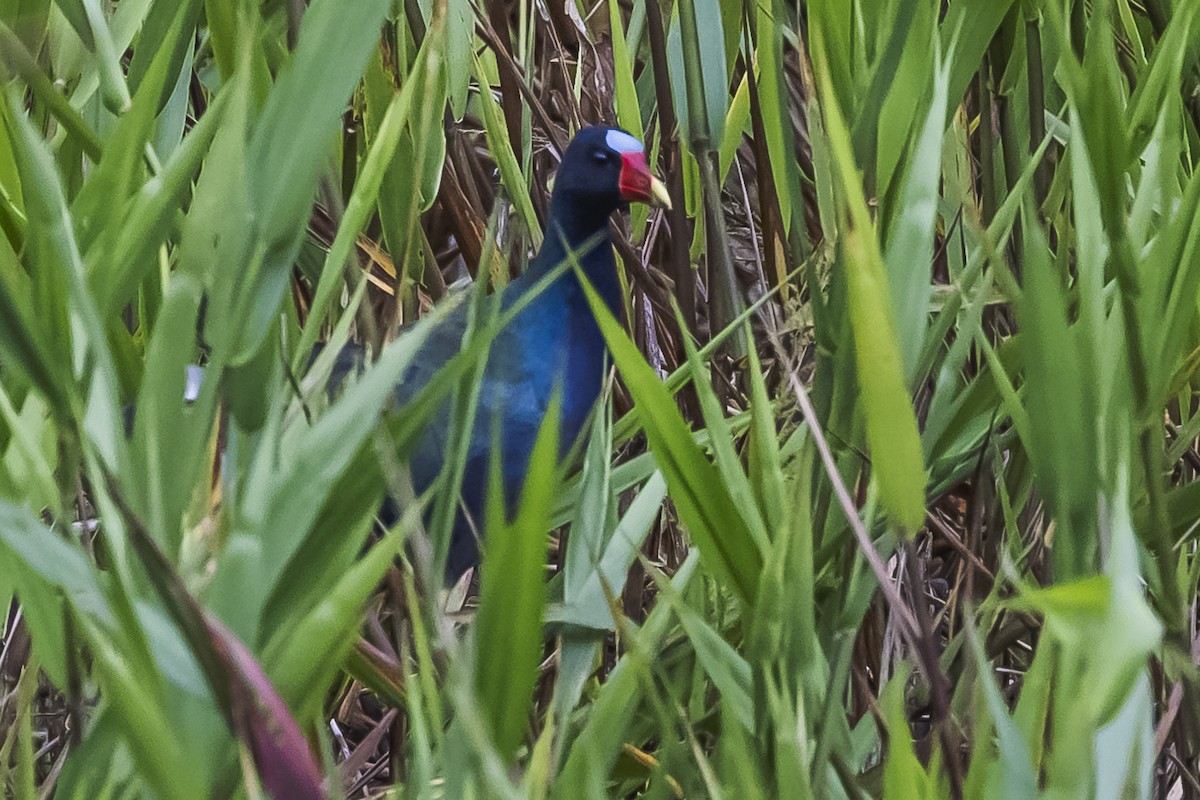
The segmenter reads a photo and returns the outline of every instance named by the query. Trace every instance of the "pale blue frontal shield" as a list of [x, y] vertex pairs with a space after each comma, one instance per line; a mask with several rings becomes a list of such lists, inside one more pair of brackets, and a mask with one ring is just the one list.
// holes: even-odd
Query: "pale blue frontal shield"
[[644, 148], [642, 143], [632, 136], [622, 131], [613, 129], [608, 131], [606, 135], [606, 143], [609, 148], [618, 153], [625, 154], [623, 153], [643, 152]]

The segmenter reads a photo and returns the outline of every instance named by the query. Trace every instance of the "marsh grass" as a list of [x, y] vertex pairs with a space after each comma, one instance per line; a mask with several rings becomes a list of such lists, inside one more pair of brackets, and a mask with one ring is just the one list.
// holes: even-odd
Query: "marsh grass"
[[[1192, 381], [1200, 345], [1200, 114], [1196, 8], [1163, 0], [860, 0], [547, 3], [0, 0], [0, 608], [0, 783], [11, 797], [515, 797], [939, 798], [1194, 797], [1200, 790], [1200, 688], [1195, 667], [1200, 416]], [[571, 466], [554, 464], [556, 430], [544, 431], [516, 517], [492, 508], [481, 580], [444, 591], [440, 579], [456, 498], [443, 488], [416, 499], [405, 475], [406, 450], [443, 399], [451, 396], [457, 432], [468, 431], [491, 330], [487, 288], [507, 282], [539, 242], [556, 158], [576, 127], [614, 121], [642, 137], [677, 203], [617, 222], [616, 249], [629, 290], [623, 321], [595, 307], [615, 362], [614, 382]], [[455, 302], [477, 304], [465, 350], [411, 406], [388, 409], [391, 388], [432, 325]], [[308, 359], [316, 340], [368, 344], [367, 370], [329, 400], [330, 358]], [[209, 375], [194, 401], [184, 401], [185, 366], [203, 360]], [[386, 492], [404, 512], [390, 531], [373, 519]], [[448, 447], [446, 486], [464, 463], [461, 436]]]

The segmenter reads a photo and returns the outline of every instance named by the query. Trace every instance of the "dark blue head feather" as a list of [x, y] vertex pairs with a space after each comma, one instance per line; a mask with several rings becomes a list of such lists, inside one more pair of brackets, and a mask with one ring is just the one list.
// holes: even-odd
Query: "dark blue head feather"
[[558, 223], [569, 236], [585, 235], [605, 226], [610, 215], [626, 204], [620, 193], [619, 183], [622, 166], [621, 153], [613, 149], [607, 140], [614, 131], [633, 141], [632, 137], [617, 129], [597, 125], [584, 128], [573, 138], [565, 152], [555, 178], [551, 202], [551, 221]]

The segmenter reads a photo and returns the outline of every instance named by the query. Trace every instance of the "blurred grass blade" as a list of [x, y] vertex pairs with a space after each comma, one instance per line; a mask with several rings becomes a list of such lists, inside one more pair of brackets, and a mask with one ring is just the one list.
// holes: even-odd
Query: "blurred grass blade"
[[54, 86], [51, 80], [38, 65], [36, 61], [5, 21], [0, 18], [0, 58], [6, 71], [17, 75], [28, 84], [32, 91], [46, 106], [64, 128], [79, 144], [84, 153], [94, 161], [98, 161], [102, 151], [101, 140], [79, 113]]
[[889, 681], [880, 697], [880, 702], [887, 725], [888, 735], [888, 756], [884, 766], [883, 783], [883, 797], [887, 800], [933, 800], [937, 796], [929, 775], [918, 760], [914, 750], [904, 700], [904, 692], [909, 676], [909, 667], [906, 662]]
[[[511, 760], [525, 735], [542, 649], [542, 618], [547, 597], [544, 574], [545, 548], [552, 494], [558, 469], [560, 396], [557, 391], [547, 410], [532, 451], [520, 499], [512, 521], [501, 525], [503, 510], [489, 510], [488, 521], [489, 534], [485, 544], [479, 611], [475, 627], [477, 658], [475, 672], [479, 695], [501, 758]], [[494, 499], [498, 488], [493, 477], [492, 494]], [[493, 458], [492, 471], [497, 471], [499, 461]]]
[[848, 287], [848, 303], [863, 407], [874, 475], [878, 483], [883, 504], [895, 521], [909, 532], [915, 532], [924, 521], [925, 493], [925, 467], [915, 416], [903, 376], [903, 363], [896, 339], [893, 307], [879, 246], [850, 149], [849, 136], [827, 75], [822, 71], [823, 105], [829, 140], [848, 209], [848, 228], [841, 233]]
[[712, 680], [727, 706], [747, 731], [754, 731], [754, 709], [752, 699], [752, 673], [750, 665], [698, 612], [687, 606], [668, 581], [660, 578], [657, 582], [665, 601], [672, 605], [688, 638], [694, 647], [698, 661]]
[[[70, 363], [72, 380], [63, 380], [62, 367], [54, 366], [46, 370], [60, 379], [49, 398], [69, 400], [72, 409], [57, 409], [61, 415], [71, 414], [88, 442], [111, 468], [124, 463], [124, 451], [116, 372], [104, 327], [89, 287], [59, 174], [41, 139], [35, 133], [14, 87], [10, 86], [3, 92], [7, 104], [5, 119], [16, 148], [17, 162], [27, 178], [23, 183], [26, 210], [30, 221], [32, 259], [38, 266], [38, 276], [46, 282], [43, 297], [50, 320], [63, 324], [65, 329], [42, 328], [41, 335], [53, 334], [61, 349], [49, 357]], [[63, 295], [56, 297], [46, 295], [57, 291]]]
[[1000, 797], [1037, 797], [1038, 778], [1031, 766], [1029, 751], [1029, 741], [1023, 738], [1020, 731], [1009, 714], [1007, 706], [996, 683], [996, 679], [977, 632], [972, 627], [965, 630], [970, 654], [975, 663], [979, 688], [982, 693], [989, 723], [994, 728], [998, 754], [994, 760], [990, 758], [981, 760], [989, 769], [984, 770], [988, 796]]
[[[603, 553], [567, 583], [564, 589], [564, 601], [561, 607], [552, 606], [547, 613], [548, 621], [598, 630], [610, 630], [614, 623], [608, 597], [619, 596], [624, 588], [626, 575], [647, 535], [653, 527], [667, 493], [667, 486], [660, 470], [655, 470], [621, 517], [605, 544]], [[574, 526], [567, 547], [575, 547]]]
[[233, 718], [233, 728], [251, 749], [258, 773], [271, 797], [301, 800], [324, 800], [329, 794], [306, 738], [258, 663], [242, 642], [212, 616], [205, 618], [212, 644], [222, 662], [230, 687], [230, 712]]
[[612, 435], [611, 404], [606, 396], [600, 402], [593, 418], [587, 446], [582, 462], [579, 493], [574, 510], [563, 571], [564, 587], [563, 592], [565, 603], [570, 604], [581, 592], [585, 582], [595, 571], [601, 560], [610, 526], [609, 516], [612, 499], [611, 477], [612, 467], [609, 455], [612, 448]]
[[934, 258], [934, 248], [944, 116], [943, 109], [947, 102], [948, 67], [942, 67], [935, 61], [935, 76], [932, 102], [924, 123], [919, 129], [902, 178], [896, 215], [888, 231], [884, 252], [893, 310], [895, 314], [897, 341], [905, 372], [906, 385], [912, 387], [929, 320], [929, 298]]
[[305, 800], [325, 797], [320, 770], [302, 732], [256, 660], [242, 642], [218, 620], [203, 610], [189, 592], [178, 575], [141, 523], [128, 509], [124, 509], [130, 540], [161, 600], [187, 641], [230, 728], [251, 749], [258, 772], [272, 797]]
[[[172, 736], [161, 698], [161, 676], [137, 651], [137, 641], [142, 632], [122, 628], [127, 622], [109, 603], [110, 589], [80, 550], [72, 547], [26, 512], [0, 500], [0, 549], [6, 551], [2, 563], [27, 574], [18, 584], [22, 590], [34, 588], [28, 578], [36, 576], [69, 604], [71, 612], [93, 650], [98, 680], [144, 780], [165, 798], [184, 800], [200, 784], [194, 766], [185, 759], [178, 737]], [[28, 595], [22, 599], [33, 612], [38, 608], [36, 596]], [[35, 631], [47, 643], [54, 641], [40, 625]]]
[[247, 176], [258, 222], [259, 242], [256, 255], [241, 278], [239, 333], [233, 361], [234, 365], [258, 352], [285, 292], [291, 266], [305, 233], [303, 223], [307, 218], [329, 138], [339, 129], [343, 105], [362, 73], [390, 4], [387, 0], [366, 0], [347, 6], [334, 0], [314, 0], [304, 14], [296, 51], [272, 88], [249, 143]]

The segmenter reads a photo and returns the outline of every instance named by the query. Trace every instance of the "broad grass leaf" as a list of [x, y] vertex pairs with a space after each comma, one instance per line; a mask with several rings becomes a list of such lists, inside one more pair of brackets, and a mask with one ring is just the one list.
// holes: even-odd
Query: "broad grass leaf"
[[[95, 282], [100, 286], [101, 298], [109, 309], [117, 308], [122, 301], [130, 297], [140, 283], [159, 265], [155, 253], [174, 231], [176, 216], [187, 201], [193, 198], [193, 183], [204, 162], [214, 138], [226, 121], [225, 110], [234, 92], [222, 92], [215, 98], [189, 133], [184, 137], [156, 176], [147, 181], [130, 197], [124, 218], [119, 224], [114, 224], [114, 238], [107, 256], [111, 261], [102, 270], [103, 279]], [[90, 182], [89, 186], [103, 185]]]
[[[823, 105], [831, 148], [849, 211], [848, 228], [841, 233], [848, 288], [848, 304], [870, 454], [883, 505], [894, 520], [910, 533], [916, 531], [924, 521], [926, 473], [917, 423], [904, 378], [902, 358], [897, 343], [892, 301], [879, 247], [850, 149], [849, 136], [836, 102], [832, 97]], [[829, 97], [828, 77], [822, 83]]]
[[238, 518], [235, 522], [224, 560], [211, 588], [213, 599], [221, 601], [222, 618], [246, 641], [258, 644], [261, 612], [288, 563], [312, 531], [315, 520], [327, 497], [375, 427], [367, 422], [380, 419], [382, 411], [393, 397], [394, 387], [430, 332], [444, 319], [452, 304], [448, 304], [419, 322], [409, 332], [384, 348], [380, 357], [312, 426], [294, 425], [281, 435], [279, 413], [274, 413], [264, 436], [282, 436], [283, 457], [271, 446], [258, 448]]
[[[98, 280], [104, 268], [122, 266], [110, 264], [101, 256], [112, 250], [113, 241], [120, 232], [130, 196], [138, 189], [145, 178], [144, 158], [146, 145], [151, 140], [157, 108], [157, 93], [162, 86], [150, 86], [148, 81], [128, 110], [119, 117], [114, 128], [104, 142], [104, 153], [79, 192], [71, 201], [71, 210], [81, 251], [95, 260], [90, 271], [94, 283], [102, 290], [109, 290], [110, 280]], [[107, 298], [102, 295], [101, 307], [107, 310]], [[158, 69], [154, 77], [165, 79], [165, 75]]]
[[53, 331], [58, 341], [52, 355], [71, 365], [69, 374], [56, 364], [47, 371], [59, 381], [48, 396], [53, 401], [68, 400], [82, 436], [106, 464], [113, 467], [123, 464], [125, 453], [115, 365], [107, 343], [107, 334], [87, 281], [85, 270], [59, 174], [44, 142], [37, 136], [24, 112], [14, 86], [4, 91], [7, 105], [5, 119], [16, 148], [17, 163], [28, 180], [23, 181], [25, 205], [31, 226], [30, 259], [45, 281], [42, 297], [52, 324], [62, 328], [43, 326], [40, 333], [44, 336]]
[[[561, 398], [557, 393], [548, 408], [534, 445], [513, 521], [503, 525], [503, 509], [489, 508], [488, 522], [489, 534], [485, 544], [479, 609], [475, 630], [477, 659], [474, 673], [479, 697], [500, 757], [511, 761], [525, 734], [542, 651], [542, 622], [546, 600], [545, 567], [546, 535], [558, 467], [560, 403]], [[489, 503], [499, 503], [497, 483], [493, 483]], [[498, 459], [493, 459], [492, 471], [497, 473]]]
[[844, 235], [850, 288], [849, 301], [863, 410], [866, 416], [871, 458], [884, 505], [897, 522], [910, 532], [917, 530], [923, 522], [926, 476], [923, 455], [915, 417], [902, 372], [902, 365], [892, 328], [888, 323], [888, 292], [883, 279], [882, 264], [870, 229], [846, 231]]
[[[12, 694], [12, 715], [5, 735], [0, 741], [0, 752], [6, 757], [0, 760], [0, 781], [12, 792], [11, 797], [32, 800], [37, 796], [34, 772], [35, 758], [32, 720], [36, 690], [38, 686], [39, 665], [36, 659], [31, 659], [21, 673]], [[10, 774], [6, 775], [8, 763], [11, 757], [13, 768]]]
[[113, 710], [102, 707], [91, 717], [89, 735], [85, 736], [66, 761], [55, 785], [55, 800], [97, 800], [96, 787], [111, 783], [128, 784], [149, 792], [145, 779], [137, 775], [136, 767], [132, 764]]
[[79, 112], [55, 86], [17, 36], [8, 26], [4, 20], [0, 19], [0, 63], [5, 69], [0, 75], [15, 74], [27, 83], [32, 93], [65, 129], [72, 142], [92, 161], [98, 161], [102, 151], [102, 145], [99, 137]]
[[199, 454], [179, 453], [179, 432], [186, 426], [210, 429], [211, 419], [185, 419], [187, 367], [195, 355], [195, 333], [201, 298], [200, 288], [190, 276], [182, 274], [173, 278], [164, 306], [164, 313], [155, 328], [147, 353], [144, 377], [137, 403], [137, 414], [134, 421], [134, 448], [142, 454], [134, 474], [127, 476], [127, 483], [137, 485], [142, 490], [139, 504], [158, 545], [173, 558], [178, 556], [182, 534], [182, 516], [199, 480], [209, 478], [209, 469], [201, 469]]
[[[625, 586], [625, 578], [645, 539], [660, 514], [663, 501], [667, 494], [667, 485], [660, 471], [655, 470], [630, 504], [604, 543], [604, 549], [596, 560], [590, 560], [565, 584], [563, 605], [548, 608], [547, 621], [592, 629], [596, 631], [612, 629], [614, 623], [612, 611], [608, 603], [609, 596], [619, 597]], [[575, 546], [574, 527], [567, 547]]]
[[247, 176], [254, 205], [259, 240], [255, 256], [239, 284], [242, 289], [244, 317], [239, 322], [240, 335], [233, 359], [235, 364], [257, 353], [286, 290], [292, 264], [301, 243], [319, 173], [323, 168], [330, 140], [339, 128], [345, 103], [357, 83], [377, 40], [378, 31], [391, 5], [387, 0], [365, 0], [348, 5], [332, 0], [315, 0], [304, 13], [296, 51], [272, 88], [249, 143]]
[[117, 47], [100, 3], [95, 0], [63, 0], [56, 4], [71, 23], [87, 48], [93, 52], [104, 104], [110, 110], [121, 114], [126, 108], [130, 100], [130, 95], [122, 70], [121, 57], [122, 53]]
[[[688, 87], [689, 80], [696, 80], [703, 93], [709, 141], [714, 145], [722, 141], [729, 102], [729, 79], [726, 55], [724, 24], [718, 0], [684, 0], [692, 5], [695, 18], [698, 50], [702, 57], [699, 64], [690, 64], [685, 57], [686, 49], [683, 44], [678, 7], [673, 14], [667, 34], [667, 54], [673, 97], [682, 134], [685, 140], [691, 140], [697, 133], [691, 130]], [[688, 75], [689, 71], [695, 71], [699, 74]]]
[[68, 413], [69, 400], [65, 388], [70, 382], [68, 373], [69, 366], [54, 353], [58, 348], [52, 345], [48, 347], [42, 335], [43, 318], [35, 313], [29, 297], [3, 290], [0, 294], [0, 359], [10, 373], [11, 386], [19, 383], [36, 388], [59, 417], [64, 419]]
[[[1096, 489], [1099, 473], [1096, 432], [1100, 384], [1094, 361], [1086, 351], [1094, 348], [1095, 332], [1104, 322], [1100, 307], [1098, 263], [1081, 267], [1080, 321], [1073, 325], [1068, 324], [1068, 300], [1055, 266], [1048, 258], [1046, 244], [1036, 223], [1023, 225], [1026, 285], [1017, 308], [1023, 331], [1019, 341], [1025, 375], [1023, 393], [1029, 428], [1025, 444], [1037, 469], [1038, 482], [1059, 525], [1052, 554], [1059, 579], [1082, 577], [1095, 571], [1099, 543], [1086, 532], [1095, 525]], [[1085, 276], [1092, 269], [1092, 280]]]
[[1189, 350], [1194, 346], [1190, 339], [1197, 313], [1195, 297], [1200, 285], [1200, 269], [1197, 265], [1197, 255], [1200, 250], [1200, 178], [1194, 175], [1184, 187], [1182, 197], [1172, 203], [1174, 213], [1159, 221], [1158, 230], [1143, 263], [1148, 267], [1152, 264], [1167, 264], [1178, 265], [1173, 269], [1153, 270], [1145, 269], [1147, 283], [1154, 280], [1151, 275], [1158, 272], [1161, 289], [1141, 298], [1142, 326], [1150, 340], [1146, 361], [1152, 390], [1157, 394], [1156, 400], [1166, 401], [1177, 371], [1188, 367]]
[[171, 157], [186, 131], [190, 106], [189, 90], [195, 64], [193, 49], [186, 49], [184, 55], [184, 61], [178, 68], [173, 86], [164, 106], [158, 115], [155, 138], [152, 144], [157, 157], [162, 161]]
[[553, 699], [554, 719], [566, 720], [579, 702], [587, 682], [595, 671], [597, 658], [604, 638], [593, 631], [566, 630], [558, 639], [559, 653]]
[[1057, 653], [1055, 648], [1050, 646], [1039, 646], [1035, 652], [1032, 663], [1026, 672], [1022, 691], [1012, 714], [1012, 721], [1016, 728], [1018, 737], [1024, 742], [1028, 752], [1030, 766], [1036, 776], [1041, 773], [1046, 745], [1046, 728], [1050, 721], [1051, 697], [1055, 682], [1054, 670]]
[[[319, 768], [304, 735], [255, 658], [244, 644], [215, 617], [204, 610], [191, 594], [177, 571], [149, 535], [142, 522], [134, 517], [123, 507], [125, 528], [132, 550], [136, 553], [159, 600], [186, 641], [204, 676], [214, 700], [233, 733], [250, 749], [255, 766], [269, 793], [274, 797], [321, 798], [325, 796]], [[191, 725], [184, 733], [195, 731]]]
[[762, 566], [762, 554], [720, 473], [694, 441], [670, 393], [581, 273], [580, 279], [590, 306], [615, 362], [638, 408], [650, 446], [663, 473], [681, 519], [704, 556], [707, 565], [733, 588], [743, 601], [750, 602], [755, 597]]
[[200, 773], [200, 764], [193, 758], [186, 758], [174, 723], [164, 713], [161, 688], [150, 680], [156, 676], [133, 670], [124, 653], [101, 631], [92, 631], [87, 637], [92, 648], [94, 673], [111, 711], [116, 728], [124, 742], [137, 774], [158, 796], [171, 800], [182, 800], [209, 793], [209, 779]]
[[[139, 43], [130, 62], [126, 76], [131, 92], [136, 95], [141, 89], [142, 83], [149, 78], [159, 94], [153, 101], [157, 112], [164, 109], [186, 64], [190, 64], [194, 40], [192, 35], [203, 11], [203, 0], [185, 0], [176, 3], [160, 0], [151, 4], [139, 32]], [[180, 31], [187, 33], [181, 36]]]
[[4, 551], [3, 563], [10, 565], [43, 659], [43, 664], [60, 685], [66, 685], [66, 659], [75, 657], [67, 648], [78, 646], [78, 641], [65, 638], [63, 598], [76, 624], [73, 629], [91, 645], [96, 677], [138, 768], [146, 781], [163, 797], [185, 800], [201, 783], [195, 769], [184, 758], [178, 736], [172, 736], [162, 705], [162, 678], [146, 652], [137, 652], [144, 633], [121, 628], [133, 621], [110, 606], [111, 587], [103, 582], [84, 554], [41, 524], [28, 512], [0, 500], [0, 551]]
[[938, 217], [937, 204], [940, 180], [940, 167], [948, 72], [934, 59], [933, 96], [923, 124], [916, 128], [911, 151], [907, 154], [898, 195], [897, 207], [887, 231], [884, 251], [899, 348], [904, 365], [906, 386], [914, 383], [929, 321], [930, 286], [934, 259], [934, 238]]
[[[609, 23], [612, 36], [612, 45], [615, 87], [614, 104], [618, 125], [640, 141], [644, 138], [641, 109], [633, 74], [634, 64], [630, 55], [619, 3], [615, 0], [609, 0]], [[635, 204], [630, 207], [631, 229], [634, 240], [639, 242], [644, 236], [649, 210], [644, 204]], [[655, 164], [651, 152], [646, 152], [650, 165]]]
[[[771, 4], [763, 2], [755, 5], [755, 29], [757, 36], [758, 80], [756, 85], [772, 179], [776, 188], [776, 193], [785, 234], [806, 238], [802, 215], [802, 181], [799, 166], [794, 156], [794, 138], [785, 68], [784, 32], [775, 15], [783, 12], [783, 2]], [[819, 170], [821, 163], [821, 137], [814, 131], [814, 168]], [[817, 180], [818, 194], [828, 191], [829, 181]], [[735, 95], [734, 106], [738, 103]]]
[[18, 34], [25, 48], [35, 53], [39, 51], [47, 35], [51, 0], [4, 0], [0, 5], [0, 16], [11, 22], [14, 32]]
[[[298, 619], [286, 619], [275, 629], [264, 649], [263, 662], [274, 679], [279, 692], [296, 710], [301, 718], [309, 718], [319, 713], [323, 698], [321, 693], [312, 691], [312, 686], [327, 686], [347, 656], [358, 634], [361, 616], [367, 600], [400, 550], [404, 540], [414, 527], [419, 514], [418, 506], [406, 511], [400, 522], [337, 578], [333, 586], [316, 596], [306, 595], [303, 600], [311, 604]], [[325, 582], [313, 582], [314, 587], [322, 587]]]
[[437, 68], [438, 59], [432, 55], [428, 44], [417, 56], [417, 66], [399, 92], [391, 94], [382, 110], [377, 104], [382, 103], [384, 91], [373, 87], [374, 80], [389, 82], [383, 74], [374, 75], [376, 69], [368, 68], [366, 92], [367, 100], [369, 147], [359, 168], [356, 182], [323, 266], [309, 316], [293, 359], [293, 369], [299, 369], [307, 361], [342, 282], [343, 268], [353, 253], [357, 236], [364, 229], [378, 205], [386, 231], [391, 228], [389, 215], [382, 210], [399, 204], [396, 198], [388, 199], [398, 186], [385, 186], [385, 178], [395, 177], [394, 154], [410, 121], [414, 100], [423, 86], [421, 77], [426, 71]]
[[[403, 297], [406, 313], [413, 307], [412, 284], [420, 279], [425, 264], [419, 253], [423, 232], [417, 224], [419, 214], [428, 209], [436, 197], [445, 158], [446, 133], [443, 126], [446, 101], [445, 39], [447, 26], [439, 14], [427, 32], [421, 47], [404, 79], [400, 93], [403, 97], [402, 129], [397, 140], [383, 146], [382, 152], [389, 157], [385, 181], [371, 183], [368, 197], [377, 201], [380, 222], [389, 254], [394, 264], [401, 266], [397, 282]], [[397, 94], [389, 62], [397, 57], [380, 48], [369, 61], [363, 84], [367, 143], [371, 151], [377, 150], [379, 135]], [[360, 188], [356, 180], [354, 193]], [[363, 169], [371, 165], [364, 161]]]
[[[854, 126], [856, 141], [871, 134], [875, 139], [875, 171], [879, 197], [893, 197], [895, 181], [903, 174], [910, 176], [921, 175], [929, 182], [939, 175], [940, 138], [945, 128], [945, 84], [950, 69], [941, 67], [944, 59], [937, 42], [937, 10], [931, 1], [907, 4], [888, 3], [892, 10], [874, 15], [881, 34], [886, 37], [871, 67], [874, 75]], [[931, 157], [926, 151], [930, 143], [920, 144], [919, 139], [937, 135], [937, 144]], [[933, 166], [914, 167], [914, 161], [931, 159]], [[943, 83], [941, 98], [935, 96], [939, 80]]]
[[[563, 589], [564, 603], [570, 605], [580, 594], [587, 579], [596, 572], [602, 558], [610, 530], [609, 515], [613, 505], [613, 494], [611, 484], [612, 463], [609, 456], [613, 445], [612, 436], [611, 403], [605, 398], [597, 407], [581, 466], [580, 484], [568, 540], [566, 559], [563, 570]], [[607, 618], [607, 605], [601, 596], [601, 613]]]
[[[688, 363], [693, 372], [693, 382], [700, 405], [705, 426], [709, 433], [709, 443], [722, 481], [754, 542], [761, 554], [768, 548], [768, 533], [764, 520], [763, 511], [758, 502], [737, 451], [729, 423], [722, 410], [705, 363], [700, 359], [695, 347], [688, 337], [684, 337], [684, 348]], [[677, 318], [681, 330], [686, 330], [686, 326], [677, 310]], [[747, 330], [748, 339], [752, 334]]]
[[222, 86], [234, 79], [244, 79], [252, 89], [257, 108], [261, 108], [261, 104], [270, 89], [271, 73], [267, 63], [268, 42], [262, 31], [261, 15], [238, 0], [205, 0], [205, 23]]
[[748, 75], [743, 77], [738, 85], [730, 102], [727, 117], [723, 126], [724, 130], [718, 149], [718, 182], [724, 183], [732, 167], [737, 150], [741, 146], [750, 123], [752, 108], [750, 96], [750, 84]]
[[[772, 795], [767, 786], [769, 777], [763, 773], [757, 748], [751, 734], [738, 725], [731, 725], [722, 729], [715, 756], [719, 771], [724, 778], [723, 783], [742, 800], [765, 800]], [[734, 713], [725, 702], [720, 711], [722, 718], [734, 717]], [[788, 784], [796, 788], [798, 784]]]
[[721, 695], [727, 710], [732, 711], [734, 717], [748, 731], [754, 731], [755, 708], [752, 700], [753, 688], [752, 669], [750, 663], [711, 626], [702, 615], [689, 606], [674, 590], [670, 583], [664, 580], [658, 583], [662, 594], [661, 601], [669, 602], [674, 608], [699, 662]]
[[[851, 36], [856, 33], [852, 19], [854, 12], [853, 7], [838, 0], [816, 0], [809, 8], [808, 20], [811, 30], [809, 38], [814, 60], [822, 65], [821, 69], [829, 83], [829, 91], [823, 93], [822, 103], [838, 102], [848, 115], [858, 106], [855, 72], [866, 78], [866, 70], [856, 71], [855, 58], [862, 58], [862, 52], [856, 54]], [[858, 44], [860, 51], [864, 45]]]
[[[1128, 699], [1129, 693], [1144, 669], [1147, 658], [1161, 640], [1163, 626], [1150, 608], [1143, 594], [1125, 578], [1116, 579], [1105, 576], [1095, 576], [1043, 589], [1025, 589], [1021, 593], [1019, 606], [1037, 611], [1045, 616], [1048, 633], [1060, 643], [1066, 653], [1063, 657], [1080, 666], [1079, 680], [1089, 687], [1086, 698], [1077, 698], [1075, 706], [1093, 725], [1107, 724]], [[1096, 641], [1105, 641], [1105, 659], [1092, 658]]]
[[244, 269], [248, 259], [253, 224], [251, 191], [244, 178], [249, 159], [248, 140], [252, 114], [248, 77], [243, 69], [235, 79], [228, 81], [209, 110], [187, 138], [173, 160], [181, 160], [208, 117], [219, 106], [224, 109], [210, 133], [211, 143], [194, 187], [190, 209], [180, 234], [177, 257], [177, 270], [191, 275], [211, 292], [209, 318], [202, 336], [220, 353], [233, 328], [234, 288], [238, 272]]
[[615, 0], [609, 0], [609, 19], [612, 38], [614, 73], [616, 82], [614, 102], [618, 125], [640, 141], [643, 137], [642, 119], [637, 92], [633, 76], [633, 67], [626, 41], [626, 35], [621, 16], [619, 3]]
[[[956, 101], [963, 97], [999, 27], [1008, 15], [1015, 0], [964, 0], [951, 4], [939, 27], [941, 36], [942, 52], [949, 54], [947, 60], [952, 66], [948, 88], [948, 97]], [[958, 106], [956, 102], [945, 109], [945, 127], [949, 125], [950, 121]]]
[[887, 749], [883, 770], [883, 797], [887, 800], [932, 800], [936, 796], [931, 778], [916, 757], [905, 708], [905, 692], [911, 668], [905, 661], [884, 688], [879, 699], [888, 730]]
[[56, 517], [60, 515], [61, 498], [55, 477], [59, 453], [56, 427], [47, 414], [47, 407], [41, 396], [33, 392], [26, 393], [20, 409], [16, 408], [10, 394], [0, 384], [0, 417], [8, 428], [9, 440], [6, 446], [0, 446], [0, 496], [23, 506], [34, 513], [47, 509]]
[[760, 510], [767, 535], [774, 538], [789, 521], [789, 506], [785, 499], [787, 489], [783, 472], [779, 437], [776, 429], [775, 406], [771, 401], [759, 356], [755, 348], [748, 349], [748, 367], [750, 390], [750, 423], [748, 449], [748, 475], [757, 506]]
[[0, 501], [0, 521], [4, 527], [0, 534], [0, 545], [4, 557], [0, 559], [0, 582], [17, 595], [32, 639], [32, 650], [49, 677], [59, 685], [65, 685], [69, 669], [68, 660], [73, 658], [65, 629], [65, 601], [77, 603], [110, 621], [112, 617], [99, 586], [81, 553], [54, 536], [27, 510], [6, 501]]
[[1129, 103], [1130, 113], [1128, 124], [1130, 135], [1130, 149], [1132, 153], [1141, 153], [1148, 143], [1166, 106], [1173, 105], [1188, 48], [1185, 43], [1191, 39], [1197, 10], [1193, 5], [1181, 5], [1176, 13], [1172, 13], [1167, 29], [1156, 43], [1149, 71], [1138, 82]]
[[[269, 632], [270, 642], [286, 635], [325, 602], [347, 576], [355, 571], [376, 519], [387, 483], [380, 464], [386, 459], [396, 460], [395, 449], [391, 439], [382, 429], [377, 429], [371, 442], [364, 443], [330, 490], [315, 517], [310, 531], [298, 545], [284, 566], [261, 612], [262, 629]], [[418, 508], [421, 504], [414, 501], [411, 505]]]
[[446, 8], [446, 49], [444, 54], [447, 79], [447, 95], [453, 118], [457, 121], [461, 121], [466, 110], [469, 95], [470, 79], [473, 73], [472, 57], [475, 40], [475, 12], [469, 0], [448, 0]]
[[1156, 711], [1155, 697], [1148, 671], [1143, 671], [1138, 677], [1127, 699], [1114, 718], [1096, 732], [1095, 784], [1097, 800], [1120, 800], [1127, 797], [1152, 797], [1157, 756], [1155, 740]]

